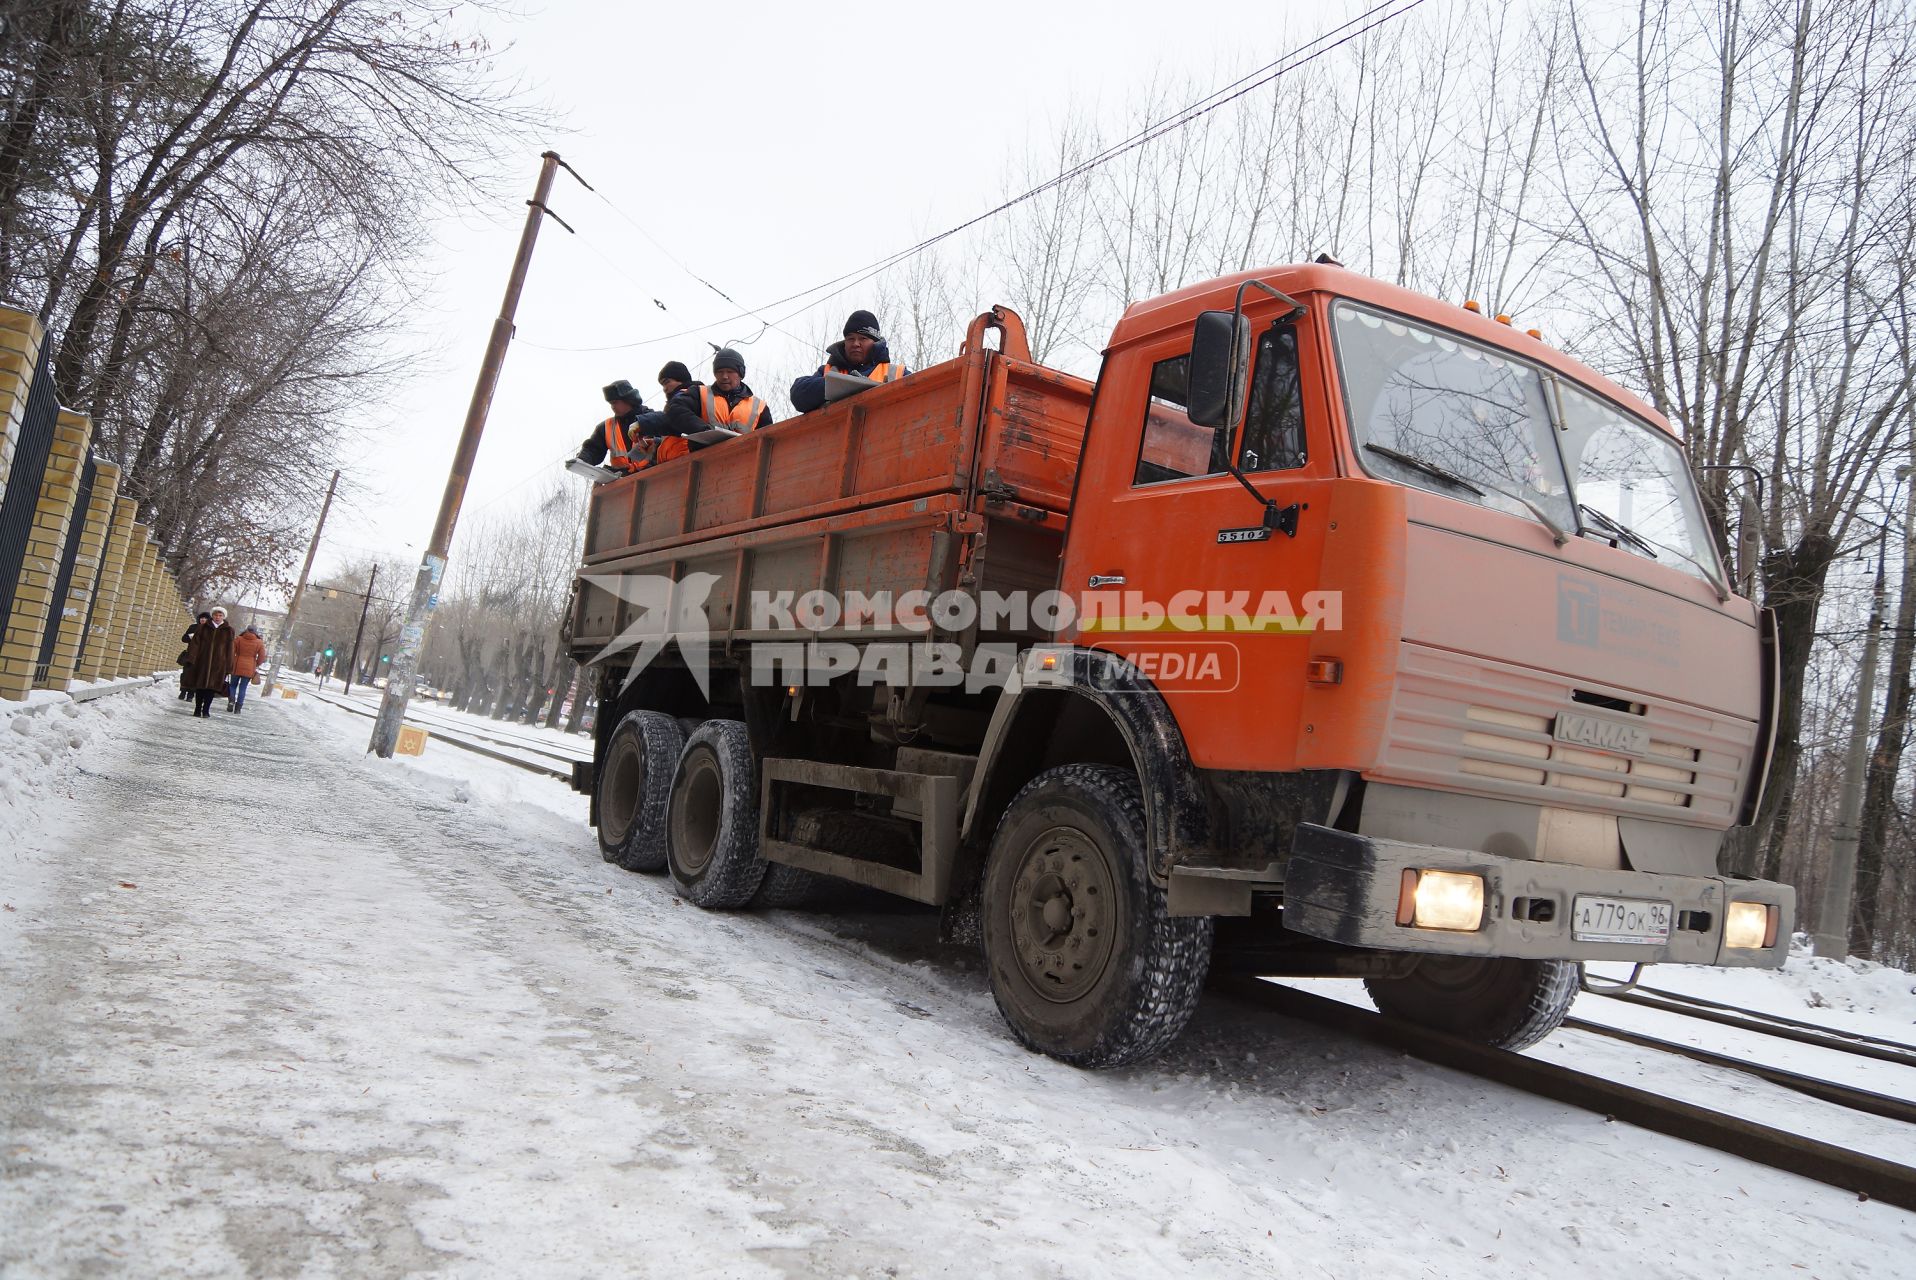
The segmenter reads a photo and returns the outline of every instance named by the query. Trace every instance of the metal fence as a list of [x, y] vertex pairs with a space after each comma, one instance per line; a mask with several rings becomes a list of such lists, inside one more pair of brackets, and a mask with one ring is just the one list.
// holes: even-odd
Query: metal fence
[[0, 505], [0, 626], [9, 617], [34, 522], [39, 497], [57, 425], [60, 406], [50, 369], [54, 343], [48, 342], [41, 347], [38, 366], [26, 398], [21, 433]]

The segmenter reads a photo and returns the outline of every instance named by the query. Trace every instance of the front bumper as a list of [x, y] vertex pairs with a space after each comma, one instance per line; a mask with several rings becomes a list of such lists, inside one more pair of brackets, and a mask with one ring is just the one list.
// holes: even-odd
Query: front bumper
[[[1617, 871], [1499, 856], [1364, 836], [1306, 824], [1298, 828], [1284, 875], [1284, 923], [1288, 930], [1347, 945], [1431, 954], [1776, 968], [1784, 962], [1794, 921], [1795, 889], [1780, 883]], [[1431, 930], [1396, 923], [1403, 872], [1431, 869], [1475, 874], [1485, 881], [1483, 921], [1471, 932]], [[1578, 894], [1671, 903], [1674, 923], [1666, 943], [1583, 942], [1571, 936], [1572, 907]], [[1765, 903], [1777, 907], [1778, 923], [1772, 946], [1729, 949], [1722, 944], [1726, 909], [1730, 901]]]

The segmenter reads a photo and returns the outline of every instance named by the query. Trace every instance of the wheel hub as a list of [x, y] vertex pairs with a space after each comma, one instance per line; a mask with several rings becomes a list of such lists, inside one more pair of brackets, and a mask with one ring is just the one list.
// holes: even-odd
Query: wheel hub
[[1110, 958], [1115, 937], [1111, 914], [1116, 904], [1115, 884], [1106, 858], [1084, 833], [1062, 826], [1043, 832], [1024, 852], [1016, 869], [1010, 926], [1018, 966], [1032, 987], [1047, 999], [1062, 1003], [1080, 998], [1099, 981]]

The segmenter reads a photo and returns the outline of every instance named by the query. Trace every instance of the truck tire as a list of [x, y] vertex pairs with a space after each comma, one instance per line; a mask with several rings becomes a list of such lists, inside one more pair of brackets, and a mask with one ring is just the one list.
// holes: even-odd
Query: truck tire
[[739, 721], [707, 720], [686, 741], [672, 781], [666, 825], [667, 866], [678, 895], [707, 910], [741, 909], [751, 902], [765, 876], [767, 864], [758, 857], [758, 815], [756, 771], [745, 725]]
[[609, 742], [599, 780], [599, 842], [604, 859], [632, 872], [658, 873], [666, 868], [666, 821], [671, 785], [684, 744], [684, 735], [673, 718], [653, 711], [630, 711], [617, 726]]
[[794, 910], [810, 906], [822, 896], [828, 879], [806, 869], [778, 863], [767, 863], [765, 875], [750, 905], [755, 909]]
[[1467, 957], [1428, 956], [1406, 977], [1366, 979], [1365, 987], [1379, 1011], [1415, 1024], [1514, 1052], [1535, 1044], [1561, 1026], [1580, 988], [1581, 966], [1573, 961]]
[[1027, 784], [1009, 804], [989, 851], [982, 890], [982, 931], [986, 964], [996, 1005], [1018, 1039], [1031, 1049], [1080, 1067], [1115, 1067], [1139, 1061], [1163, 1049], [1180, 1033], [1198, 1003], [1211, 956], [1215, 922], [1209, 917], [1172, 917], [1163, 890], [1151, 880], [1144, 838], [1145, 818], [1140, 786], [1128, 770], [1104, 765], [1072, 764], [1050, 769]]

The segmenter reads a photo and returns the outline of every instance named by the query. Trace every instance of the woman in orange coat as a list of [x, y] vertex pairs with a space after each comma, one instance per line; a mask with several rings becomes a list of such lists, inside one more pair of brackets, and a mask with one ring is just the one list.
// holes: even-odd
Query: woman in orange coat
[[237, 714], [242, 710], [247, 690], [266, 656], [266, 647], [255, 626], [249, 625], [232, 643], [232, 671], [228, 683], [228, 711]]

